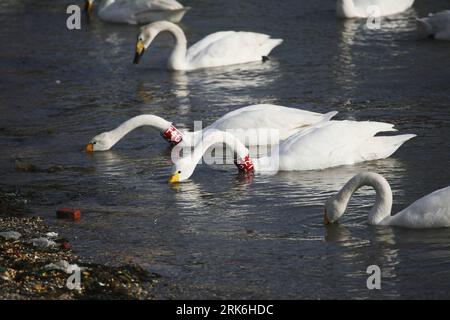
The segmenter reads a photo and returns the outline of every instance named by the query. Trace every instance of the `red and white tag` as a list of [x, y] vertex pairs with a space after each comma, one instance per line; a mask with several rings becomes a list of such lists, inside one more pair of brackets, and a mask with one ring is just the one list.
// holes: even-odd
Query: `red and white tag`
[[252, 161], [249, 156], [250, 155], [246, 155], [244, 158], [244, 159], [235, 160], [235, 162], [234, 162], [240, 172], [248, 173], [249, 172], [253, 172], [254, 170], [254, 166]]
[[176, 145], [182, 141], [183, 135], [174, 125], [171, 125], [167, 130], [160, 134], [173, 146]]

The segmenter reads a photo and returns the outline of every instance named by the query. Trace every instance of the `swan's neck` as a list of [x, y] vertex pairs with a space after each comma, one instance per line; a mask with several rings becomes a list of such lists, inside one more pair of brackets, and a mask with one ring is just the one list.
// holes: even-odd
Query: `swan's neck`
[[169, 58], [168, 63], [168, 68], [174, 70], [181, 70], [186, 68], [187, 39], [182, 29], [173, 23], [165, 21], [160, 23], [162, 26], [160, 32], [166, 31], [172, 34], [175, 41], [175, 45], [173, 50]]
[[235, 163], [238, 168], [240, 172], [253, 172], [254, 166], [252, 161], [249, 155], [249, 151], [236, 137], [229, 133], [221, 131], [216, 131], [212, 132], [207, 132], [203, 137], [203, 138], [195, 148], [193, 153], [192, 158], [193, 163], [197, 164], [208, 149], [212, 146], [216, 144], [225, 144], [229, 149], [232, 153], [236, 154], [236, 158]]
[[153, 115], [141, 115], [132, 118], [128, 120], [115, 129], [109, 132], [111, 136], [115, 139], [114, 144], [121, 139], [131, 131], [139, 127], [144, 126], [150, 126], [160, 131], [164, 138], [166, 138], [170, 143], [174, 144], [179, 143], [182, 139], [181, 133], [169, 122], [165, 120], [160, 117]]
[[353, 0], [338, 0], [337, 3], [337, 13], [339, 17], [345, 17], [349, 18], [356, 17], [355, 8]]
[[346, 208], [352, 196], [357, 190], [363, 186], [370, 186], [374, 188], [376, 192], [376, 198], [375, 203], [370, 212], [368, 218], [369, 224], [375, 225], [380, 224], [382, 220], [391, 215], [392, 203], [393, 201], [392, 192], [388, 182], [380, 175], [373, 173], [361, 173], [352, 178], [342, 189], [336, 196], [336, 200]]

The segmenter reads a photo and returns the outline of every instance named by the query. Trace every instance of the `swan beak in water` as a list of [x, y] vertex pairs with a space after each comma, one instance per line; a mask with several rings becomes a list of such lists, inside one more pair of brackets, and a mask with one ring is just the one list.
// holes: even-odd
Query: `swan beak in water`
[[175, 183], [179, 182], [180, 177], [179, 173], [174, 173], [176, 174], [172, 174], [170, 177], [168, 182], [171, 183]]
[[324, 210], [324, 212], [323, 221], [324, 225], [329, 225], [330, 223], [330, 221], [328, 219], [326, 210]]
[[134, 60], [133, 62], [134, 64], [138, 64], [141, 56], [142, 56], [145, 50], [145, 47], [143, 42], [141, 41], [137, 41], [136, 46], [136, 50]]
[[86, 152], [90, 153], [94, 152], [94, 147], [92, 143], [90, 143], [86, 145], [85, 150]]

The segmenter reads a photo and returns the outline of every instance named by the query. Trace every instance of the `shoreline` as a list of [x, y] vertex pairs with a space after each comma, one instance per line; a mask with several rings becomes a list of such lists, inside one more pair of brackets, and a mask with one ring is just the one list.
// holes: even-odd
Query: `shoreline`
[[70, 241], [57, 234], [47, 225], [42, 217], [25, 215], [26, 209], [26, 200], [21, 199], [19, 195], [0, 191], [0, 300], [45, 299], [69, 300], [78, 299], [154, 299], [153, 289], [160, 276], [135, 265], [124, 265], [117, 267], [113, 267], [102, 264], [86, 262], [72, 251]]

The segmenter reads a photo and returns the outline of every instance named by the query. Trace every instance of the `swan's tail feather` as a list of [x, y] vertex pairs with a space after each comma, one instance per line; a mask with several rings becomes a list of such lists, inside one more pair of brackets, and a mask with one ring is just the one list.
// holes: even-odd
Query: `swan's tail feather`
[[426, 19], [421, 19], [417, 18], [416, 20], [418, 28], [420, 33], [425, 35], [426, 36], [432, 35], [434, 33], [432, 25], [427, 22]]
[[272, 39], [270, 38], [262, 45], [261, 50], [262, 51], [261, 56], [268, 56], [272, 50], [283, 42], [283, 39]]
[[390, 157], [402, 144], [417, 136], [414, 134], [402, 134], [404, 135], [388, 136], [378, 136], [374, 137], [371, 143], [369, 144], [371, 149], [368, 154], [376, 155], [376, 158], [372, 159], [382, 159]]
[[373, 131], [373, 135], [374, 135], [380, 132], [394, 132], [398, 130], [395, 127], [394, 129], [394, 124], [387, 123], [381, 122], [369, 121], [365, 121], [367, 122], [361, 122], [361, 126], [362, 125], [368, 128], [369, 128]]
[[339, 111], [333, 111], [329, 112], [323, 115], [322, 121], [319, 122], [327, 122], [331, 120], [338, 112]]

